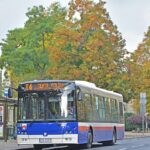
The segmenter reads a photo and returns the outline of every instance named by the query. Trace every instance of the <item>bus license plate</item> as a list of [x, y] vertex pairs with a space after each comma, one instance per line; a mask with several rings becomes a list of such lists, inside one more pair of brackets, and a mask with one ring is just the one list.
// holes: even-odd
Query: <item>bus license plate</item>
[[49, 138], [39, 138], [39, 143], [51, 143], [51, 139]]

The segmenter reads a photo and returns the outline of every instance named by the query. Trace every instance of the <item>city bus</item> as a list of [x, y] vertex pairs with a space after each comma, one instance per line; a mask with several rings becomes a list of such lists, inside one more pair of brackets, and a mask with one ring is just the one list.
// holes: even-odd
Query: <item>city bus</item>
[[123, 97], [121, 94], [111, 91], [106, 90], [98, 87], [93, 83], [88, 82], [84, 81], [50, 80], [35, 80], [33, 81], [26, 82], [19, 84], [18, 89], [18, 110], [17, 133], [17, 140], [19, 145], [23, 144], [32, 144], [35, 150], [39, 150], [45, 147], [51, 146], [56, 144], [73, 146], [77, 145], [81, 145], [87, 148], [91, 148], [93, 143], [97, 142], [106, 145], [112, 145], [116, 143], [116, 141], [124, 138], [124, 120]]

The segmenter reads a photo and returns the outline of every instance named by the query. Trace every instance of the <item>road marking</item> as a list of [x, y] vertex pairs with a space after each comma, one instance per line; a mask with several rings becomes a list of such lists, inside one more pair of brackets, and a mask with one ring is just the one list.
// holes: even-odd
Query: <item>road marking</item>
[[54, 146], [56, 147], [51, 147], [45, 148], [42, 150], [47, 150], [60, 149], [68, 147], [66, 146]]
[[132, 148], [136, 148], [144, 146], [144, 144], [139, 145], [133, 146], [132, 147]]
[[118, 149], [121, 150], [128, 150], [128, 148], [120, 148], [122, 149]]

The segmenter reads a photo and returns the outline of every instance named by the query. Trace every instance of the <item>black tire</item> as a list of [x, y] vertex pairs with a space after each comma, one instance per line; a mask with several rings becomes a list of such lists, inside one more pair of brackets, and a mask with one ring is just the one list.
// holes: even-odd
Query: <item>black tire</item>
[[68, 145], [68, 150], [78, 150], [76, 149], [81, 148], [77, 145]]
[[42, 150], [42, 145], [34, 144], [36, 145], [32, 145], [34, 146], [34, 150]]
[[110, 142], [110, 145], [114, 145], [116, 143], [117, 139], [116, 131], [114, 129], [112, 139]]
[[90, 129], [88, 132], [88, 141], [85, 145], [84, 147], [87, 149], [90, 149], [92, 146], [93, 138], [92, 131]]

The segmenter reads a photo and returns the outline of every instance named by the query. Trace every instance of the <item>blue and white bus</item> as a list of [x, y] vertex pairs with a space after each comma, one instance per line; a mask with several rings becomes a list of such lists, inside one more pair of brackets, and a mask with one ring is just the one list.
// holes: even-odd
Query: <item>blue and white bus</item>
[[18, 111], [17, 134], [17, 138], [18, 144], [30, 144], [34, 145], [34, 149], [38, 150], [43, 148], [54, 144], [77, 145], [81, 144], [87, 148], [91, 148], [93, 142], [99, 142], [105, 145], [111, 145], [115, 144], [116, 140], [123, 139], [124, 137], [124, 124], [123, 99], [122, 95], [117, 93], [99, 88], [95, 84], [84, 81], [78, 81], [56, 80], [38, 80], [21, 83], [18, 88]]

